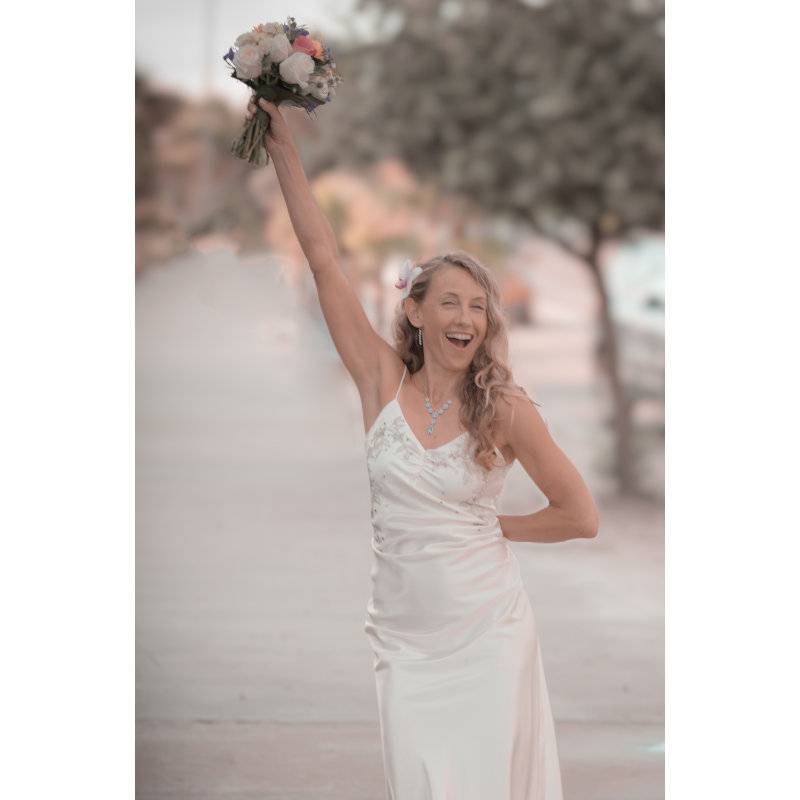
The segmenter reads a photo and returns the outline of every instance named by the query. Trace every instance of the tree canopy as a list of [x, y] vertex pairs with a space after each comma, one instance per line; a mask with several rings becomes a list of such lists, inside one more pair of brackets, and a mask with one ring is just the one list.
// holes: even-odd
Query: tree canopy
[[523, 220], [565, 243], [590, 242], [594, 235], [618, 235], [637, 228], [663, 229], [664, 133], [663, 3], [644, 0], [555, 0], [530, 4], [516, 0], [363, 0], [362, 6], [378, 8], [384, 20], [392, 19], [394, 32], [382, 42], [346, 54], [340, 60], [352, 93], [338, 117], [344, 122], [335, 146], [346, 156], [361, 159], [398, 154], [420, 177], [433, 179], [445, 190], [463, 194], [487, 210]]

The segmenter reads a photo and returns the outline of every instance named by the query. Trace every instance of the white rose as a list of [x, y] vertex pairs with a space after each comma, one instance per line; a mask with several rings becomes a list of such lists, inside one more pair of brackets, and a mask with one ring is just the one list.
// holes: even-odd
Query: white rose
[[258, 37], [259, 35], [254, 32], [250, 31], [242, 34], [238, 36], [234, 43], [236, 47], [242, 47], [248, 44], [258, 45]]
[[292, 48], [287, 36], [281, 32], [274, 36], [271, 40], [269, 44], [268, 54], [272, 62], [277, 63], [281, 63], [290, 55]]
[[233, 61], [237, 77], [247, 79], [254, 79], [259, 77], [262, 72], [262, 59], [264, 54], [260, 47], [254, 44], [246, 44], [240, 47], [234, 56]]
[[320, 100], [326, 100], [329, 94], [329, 86], [327, 81], [325, 78], [318, 76], [312, 76], [310, 83], [310, 94]]
[[254, 44], [260, 49], [263, 55], [268, 53], [271, 42], [271, 38], [265, 34], [257, 32], [253, 34], [255, 38]]
[[285, 35], [284, 30], [283, 24], [276, 22], [272, 22], [270, 23], [265, 23], [263, 26], [263, 31], [271, 36], [275, 36], [279, 34]]
[[294, 52], [282, 61], [279, 66], [280, 77], [287, 83], [295, 84], [301, 87], [301, 89], [307, 89], [309, 78], [315, 67], [314, 60], [310, 55], [300, 52]]

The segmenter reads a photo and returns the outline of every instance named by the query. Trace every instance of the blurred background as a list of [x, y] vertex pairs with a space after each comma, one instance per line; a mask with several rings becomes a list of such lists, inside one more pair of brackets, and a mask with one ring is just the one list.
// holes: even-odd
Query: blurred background
[[[359, 398], [327, 334], [307, 265], [293, 234], [273, 169], [253, 166], [230, 155], [249, 95], [221, 59], [238, 35], [260, 22], [295, 19], [333, 49], [343, 84], [315, 117], [286, 108], [313, 191], [337, 234], [342, 260], [374, 325], [385, 338], [399, 294], [393, 286], [400, 264], [460, 247], [477, 256], [497, 274], [510, 324], [511, 359], [516, 380], [537, 400], [555, 439], [580, 470], [599, 505], [601, 522], [598, 539], [546, 545], [514, 543], [537, 619], [558, 737], [566, 799], [641, 800], [663, 797], [664, 140], [664, 4], [647, 0], [399, 0], [278, 3], [139, 0], [136, 7], [137, 798], [382, 798], [384, 789], [371, 656], [362, 628], [369, 588], [369, 496]], [[547, 502], [516, 463], [500, 498], [501, 514], [530, 513]]]

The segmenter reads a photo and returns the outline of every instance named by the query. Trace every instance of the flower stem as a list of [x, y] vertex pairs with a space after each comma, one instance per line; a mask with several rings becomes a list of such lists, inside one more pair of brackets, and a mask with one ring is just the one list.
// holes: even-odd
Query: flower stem
[[[261, 108], [257, 108], [253, 118], [246, 123], [238, 139], [232, 143], [231, 152], [238, 157], [247, 160], [250, 164], [259, 165], [261, 160], [260, 151], [263, 146], [266, 151], [264, 141], [269, 129], [270, 119], [269, 114]], [[267, 151], [265, 165], [269, 163], [269, 155]]]

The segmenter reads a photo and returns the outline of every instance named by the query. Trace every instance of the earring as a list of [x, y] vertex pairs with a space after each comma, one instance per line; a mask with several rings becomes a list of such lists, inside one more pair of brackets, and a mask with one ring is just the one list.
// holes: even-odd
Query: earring
[[418, 328], [417, 331], [418, 335], [417, 336], [419, 346], [420, 346], [421, 349], [423, 345], [422, 332], [421, 328]]

